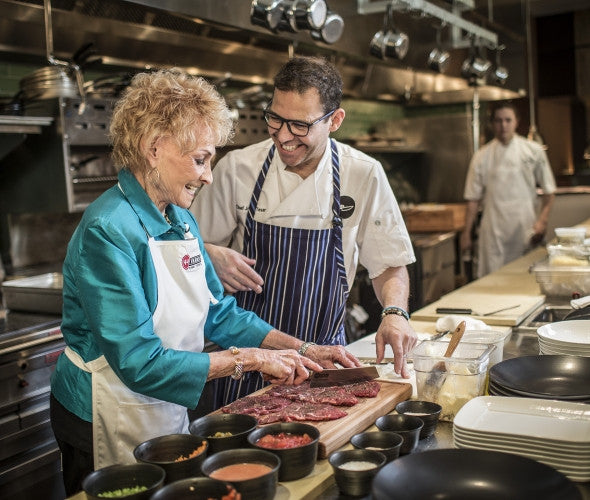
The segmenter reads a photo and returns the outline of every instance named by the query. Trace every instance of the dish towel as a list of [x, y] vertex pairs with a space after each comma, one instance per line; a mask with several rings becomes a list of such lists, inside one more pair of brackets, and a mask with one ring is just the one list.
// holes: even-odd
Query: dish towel
[[491, 327], [482, 321], [462, 315], [448, 315], [438, 319], [436, 322], [436, 328], [437, 332], [452, 331], [463, 321], [466, 321], [466, 330], [491, 330]]

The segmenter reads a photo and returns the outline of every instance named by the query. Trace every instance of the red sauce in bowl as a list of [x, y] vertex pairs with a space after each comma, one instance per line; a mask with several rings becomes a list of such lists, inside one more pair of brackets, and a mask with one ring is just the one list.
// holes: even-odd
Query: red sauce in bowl
[[209, 474], [210, 477], [216, 479], [224, 481], [238, 481], [247, 480], [260, 477], [272, 471], [271, 467], [263, 464], [253, 463], [238, 463], [222, 467]]
[[268, 449], [286, 449], [299, 447], [310, 443], [314, 440], [307, 434], [301, 435], [281, 432], [277, 434], [267, 434], [255, 442], [257, 446]]

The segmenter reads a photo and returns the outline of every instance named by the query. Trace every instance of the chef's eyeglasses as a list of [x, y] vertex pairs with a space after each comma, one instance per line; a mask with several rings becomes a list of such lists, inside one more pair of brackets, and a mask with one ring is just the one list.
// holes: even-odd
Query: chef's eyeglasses
[[296, 120], [287, 120], [273, 112], [266, 109], [263, 114], [266, 124], [271, 128], [275, 130], [280, 130], [283, 124], [285, 123], [290, 133], [295, 136], [303, 137], [308, 135], [310, 128], [316, 124], [329, 117], [337, 110], [335, 109], [310, 123]]

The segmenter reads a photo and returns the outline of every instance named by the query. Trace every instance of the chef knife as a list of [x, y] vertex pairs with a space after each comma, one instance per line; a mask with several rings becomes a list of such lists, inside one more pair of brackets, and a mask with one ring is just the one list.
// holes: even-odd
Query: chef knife
[[378, 369], [374, 366], [366, 366], [366, 367], [331, 369], [325, 369], [321, 372], [313, 372], [310, 379], [310, 387], [323, 387], [344, 385], [372, 380], [379, 377]]
[[489, 316], [497, 313], [502, 312], [520, 307], [520, 303], [512, 306], [506, 307], [485, 313], [480, 314], [476, 312], [469, 308], [456, 308], [440, 307], [436, 309], [436, 314], [460, 314], [480, 316]]

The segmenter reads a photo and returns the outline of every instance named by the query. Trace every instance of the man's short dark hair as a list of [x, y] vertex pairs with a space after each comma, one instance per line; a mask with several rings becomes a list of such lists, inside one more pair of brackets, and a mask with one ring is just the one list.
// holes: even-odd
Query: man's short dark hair
[[501, 101], [495, 104], [494, 104], [491, 110], [490, 115], [490, 119], [492, 122], [495, 118], [497, 111], [501, 109], [511, 109], [514, 113], [517, 120], [520, 119], [518, 110], [512, 101]]
[[342, 91], [343, 83], [340, 74], [335, 66], [330, 62], [324, 58], [314, 57], [298, 56], [289, 60], [279, 71], [275, 77], [274, 82], [274, 88], [281, 91], [288, 92], [295, 92], [302, 94], [312, 88], [317, 89], [323, 109], [326, 113], [335, 109], [339, 108], [342, 100]]

